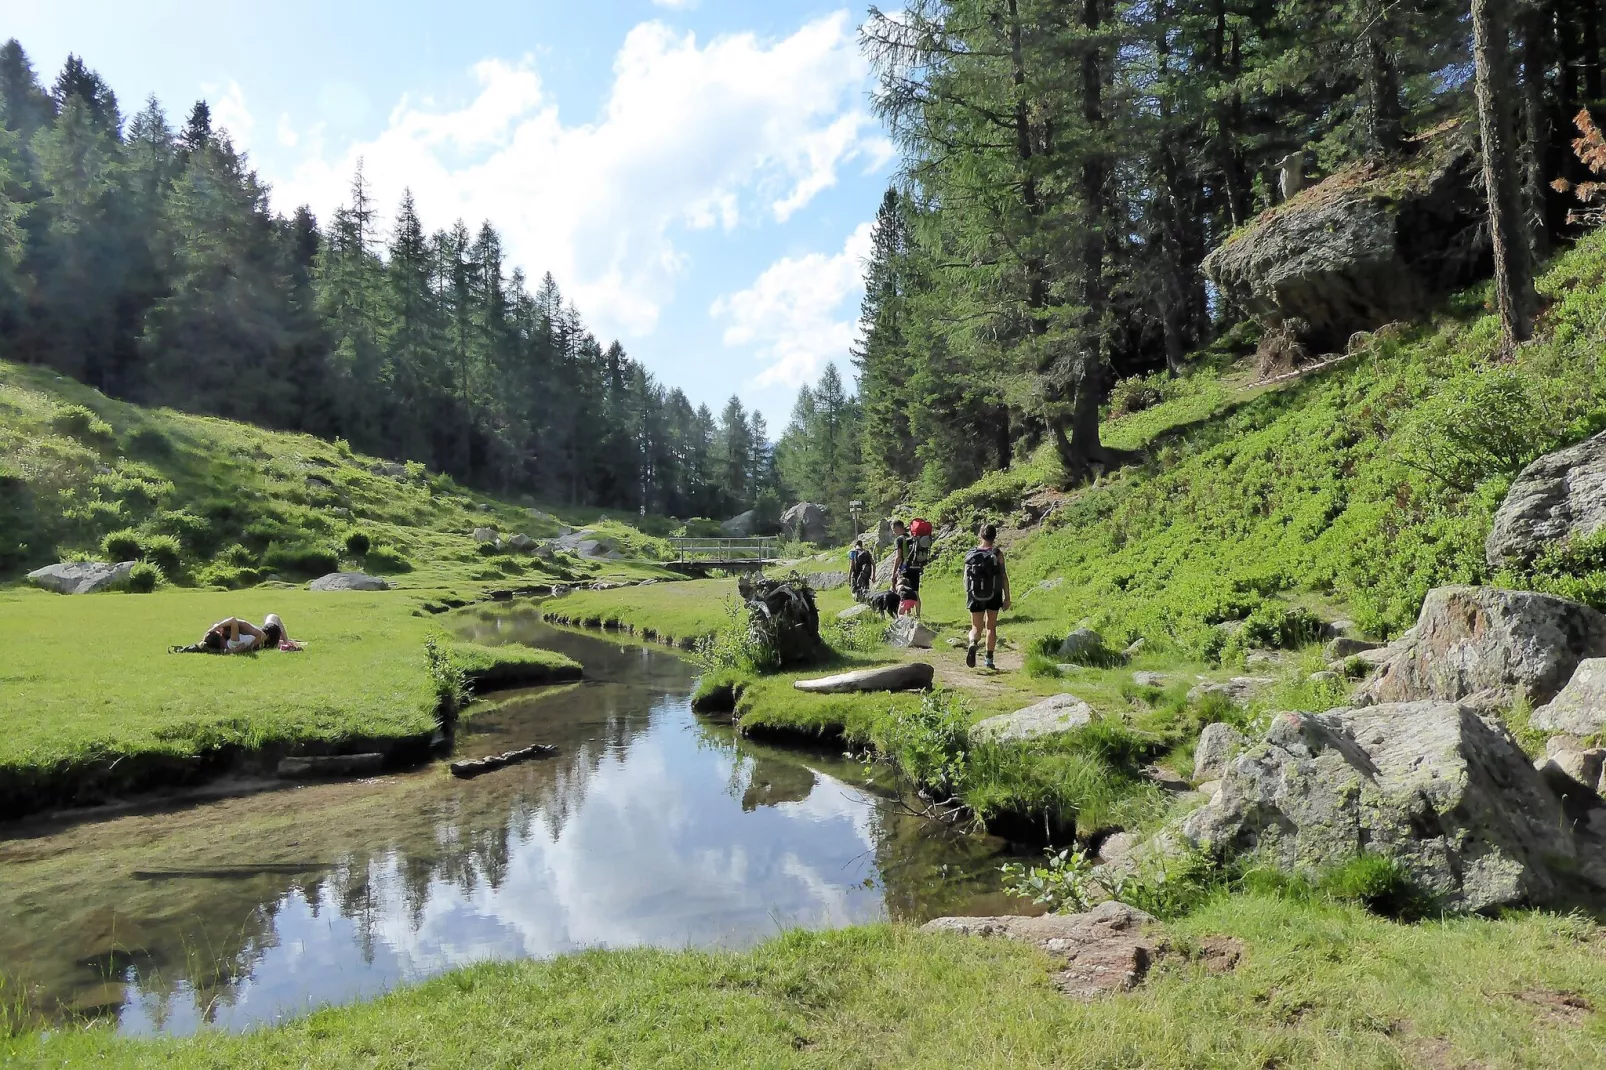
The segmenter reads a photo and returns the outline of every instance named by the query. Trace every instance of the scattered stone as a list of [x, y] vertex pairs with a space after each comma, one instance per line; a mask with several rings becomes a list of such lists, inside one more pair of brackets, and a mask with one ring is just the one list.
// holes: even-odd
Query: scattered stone
[[360, 572], [336, 572], [319, 577], [308, 584], [308, 589], [316, 591], [383, 591], [391, 588], [387, 580]]
[[1229, 762], [1217, 797], [1173, 826], [1187, 839], [1231, 854], [1253, 852], [1290, 870], [1311, 871], [1348, 860], [1362, 850], [1398, 861], [1423, 888], [1452, 910], [1481, 911], [1526, 903], [1548, 903], [1563, 898], [1568, 869], [1578, 869], [1579, 854], [1556, 799], [1501, 723], [1458, 703], [1427, 701], [1335, 710], [1323, 715], [1279, 714], [1263, 742]]
[[60, 563], [46, 566], [28, 573], [27, 580], [36, 587], [62, 594], [76, 594], [95, 593], [126, 582], [136, 562], [128, 561], [112, 564], [100, 562], [86, 561]]
[[515, 551], [526, 552], [532, 550], [536, 545], [536, 540], [524, 533], [516, 533], [507, 540], [507, 546]]
[[1064, 581], [1063, 577], [1055, 577], [1040, 581], [1027, 593], [1038, 592], [1046, 592], [1054, 590], [1061, 586]]
[[816, 679], [794, 681], [794, 689], [812, 693], [837, 693], [923, 690], [931, 688], [934, 677], [934, 666], [924, 663], [908, 662], [898, 664], [853, 671]]
[[1326, 639], [1333, 639], [1359, 636], [1359, 628], [1354, 622], [1347, 619], [1341, 619], [1326, 623], [1322, 629], [1322, 637]]
[[1342, 636], [1330, 640], [1324, 648], [1324, 658], [1329, 661], [1343, 659], [1381, 648], [1383, 644], [1352, 637]]
[[1163, 790], [1179, 796], [1192, 792], [1193, 788], [1190, 782], [1170, 769], [1156, 765], [1148, 765], [1143, 770], [1144, 776]]
[[1068, 675], [1081, 673], [1085, 670], [1083, 666], [1070, 663], [1057, 663], [1055, 667], [1057, 672], [1061, 675]]
[[1073, 695], [1067, 693], [1054, 696], [1014, 712], [986, 718], [971, 727], [970, 734], [973, 739], [984, 739], [996, 742], [1016, 742], [1069, 731], [1089, 724], [1093, 713], [1087, 703]]
[[1129, 660], [1136, 657], [1146, 646], [1146, 637], [1139, 637], [1126, 647], [1122, 656]]
[[1225, 695], [1232, 703], [1241, 705], [1246, 703], [1267, 686], [1274, 682], [1273, 678], [1263, 677], [1239, 676], [1220, 682], [1203, 682], [1190, 689], [1186, 697], [1190, 703], [1200, 702], [1205, 696], [1212, 694]]
[[1544, 780], [1559, 797], [1576, 798], [1583, 794], [1596, 795], [1601, 790], [1603, 768], [1606, 768], [1606, 749], [1590, 748], [1573, 750], [1560, 750], [1536, 761], [1534, 765]]
[[1029, 943], [1048, 953], [1056, 962], [1055, 984], [1068, 996], [1084, 1001], [1109, 993], [1127, 991], [1137, 987], [1167, 948], [1163, 940], [1145, 935], [1144, 928], [1154, 920], [1150, 915], [1114, 900], [1103, 902], [1085, 914], [1067, 915], [938, 918], [921, 926], [921, 932], [1004, 938]]
[[492, 511], [492, 508], [490, 504], [481, 502], [476, 507], [477, 511], [487, 513]]
[[491, 527], [479, 527], [474, 529], [472, 534], [475, 542], [482, 544], [498, 542], [498, 534], [496, 529]]
[[1207, 800], [1212, 800], [1222, 788], [1222, 781], [1220, 778], [1199, 783], [1195, 788], [1195, 792]]
[[824, 507], [814, 503], [800, 502], [787, 509], [782, 515], [780, 521], [782, 529], [793, 539], [797, 541], [819, 544], [824, 543], [828, 536], [827, 513]]
[[1584, 605], [1547, 594], [1482, 587], [1445, 587], [1428, 592], [1415, 630], [1399, 643], [1377, 677], [1362, 689], [1362, 701], [1388, 703], [1433, 699], [1456, 702], [1483, 690], [1513, 696], [1521, 690], [1535, 703], [1547, 703], [1564, 687], [1582, 660], [1606, 655], [1606, 617]]
[[1103, 636], [1090, 628], [1080, 627], [1071, 632], [1061, 643], [1058, 652], [1059, 656], [1075, 662], [1086, 663], [1097, 663], [1108, 658], [1109, 654]]
[[1230, 724], [1218, 722], [1206, 726], [1203, 730], [1195, 750], [1193, 781], [1218, 779], [1224, 774], [1229, 762], [1249, 741], [1242, 732]]
[[1152, 687], [1156, 688], [1163, 687], [1169, 682], [1169, 676], [1164, 673], [1152, 671], [1140, 671], [1134, 673], [1132, 678], [1135, 684], [1141, 687]]
[[382, 753], [372, 752], [351, 755], [295, 757], [284, 758], [278, 764], [276, 772], [278, 777], [286, 779], [299, 779], [320, 777], [369, 775], [379, 772], [383, 769], [385, 757]]
[[863, 603], [857, 603], [836, 614], [839, 620], [852, 620], [874, 612], [873, 606]]
[[1534, 460], [1519, 474], [1496, 513], [1485, 546], [1486, 560], [1491, 570], [1529, 562], [1545, 548], [1555, 543], [1587, 538], [1606, 526], [1606, 433]]
[[1337, 683], [1342, 681], [1344, 677], [1340, 672], [1331, 670], [1323, 670], [1312, 673], [1307, 679], [1307, 682], [1313, 684], [1320, 684]]
[[1534, 710], [1531, 719], [1532, 726], [1543, 731], [1565, 733], [1580, 737], [1594, 736], [1606, 730], [1606, 658], [1589, 658], [1580, 662], [1565, 686], [1550, 702]]
[[1244, 660], [1246, 669], [1263, 669], [1279, 667], [1283, 664], [1284, 656], [1280, 651], [1270, 650], [1258, 650], [1247, 653]]
[[929, 649], [937, 637], [936, 632], [920, 623], [918, 619], [911, 616], [904, 616], [895, 619], [888, 627], [886, 641], [894, 647]]
[[373, 465], [371, 470], [377, 474], [399, 480], [405, 480], [408, 475], [406, 465], [395, 462], [381, 461]]

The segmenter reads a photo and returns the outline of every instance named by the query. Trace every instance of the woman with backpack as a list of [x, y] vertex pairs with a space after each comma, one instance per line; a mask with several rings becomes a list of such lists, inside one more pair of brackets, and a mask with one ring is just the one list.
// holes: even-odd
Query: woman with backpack
[[987, 639], [985, 668], [996, 669], [994, 658], [997, 641], [997, 624], [998, 612], [1011, 608], [1011, 597], [1003, 552], [994, 545], [997, 535], [995, 524], [986, 524], [979, 530], [979, 545], [967, 553], [964, 563], [965, 594], [972, 621], [966, 658], [967, 667], [975, 668], [977, 651], [981, 633], [985, 628]]

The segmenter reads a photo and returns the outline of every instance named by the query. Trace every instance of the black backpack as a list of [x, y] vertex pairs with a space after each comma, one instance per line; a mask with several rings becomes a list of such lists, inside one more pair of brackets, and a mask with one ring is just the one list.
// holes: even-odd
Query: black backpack
[[965, 586], [968, 598], [974, 601], [983, 602], [993, 600], [999, 594], [1001, 575], [1001, 565], [996, 551], [977, 547], [968, 552], [964, 561]]

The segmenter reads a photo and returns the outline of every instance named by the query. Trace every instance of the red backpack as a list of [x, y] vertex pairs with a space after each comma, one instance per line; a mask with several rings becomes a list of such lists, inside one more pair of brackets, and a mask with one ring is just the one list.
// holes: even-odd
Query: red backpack
[[909, 525], [910, 540], [907, 557], [903, 567], [917, 571], [924, 569], [930, 562], [934, 539], [934, 529], [930, 522], [922, 518], [914, 518]]

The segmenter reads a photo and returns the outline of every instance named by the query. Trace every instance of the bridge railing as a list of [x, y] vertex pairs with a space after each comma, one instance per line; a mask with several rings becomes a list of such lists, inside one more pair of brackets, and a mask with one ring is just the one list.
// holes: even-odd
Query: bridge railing
[[777, 559], [780, 540], [770, 537], [740, 538], [708, 538], [686, 537], [669, 539], [680, 564], [721, 561], [746, 561], [763, 562]]

